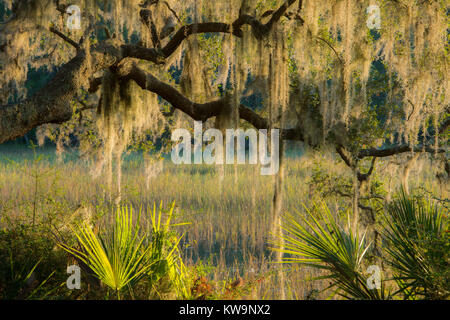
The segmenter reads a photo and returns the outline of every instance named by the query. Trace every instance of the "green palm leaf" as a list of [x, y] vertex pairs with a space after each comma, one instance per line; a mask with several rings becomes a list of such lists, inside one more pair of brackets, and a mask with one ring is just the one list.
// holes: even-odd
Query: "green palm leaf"
[[384, 299], [388, 297], [383, 283], [381, 289], [368, 289], [367, 280], [362, 271], [362, 263], [369, 246], [365, 244], [365, 234], [360, 237], [350, 229], [350, 220], [348, 216], [348, 232], [338, 223], [324, 203], [321, 208], [315, 207], [319, 213], [318, 219], [306, 207], [306, 217], [297, 212], [296, 215], [287, 214], [283, 215], [283, 234], [272, 243], [272, 250], [283, 252], [288, 256], [284, 257], [283, 263], [298, 263], [324, 270], [327, 274], [313, 279], [326, 279], [331, 280], [331, 284], [328, 288], [337, 288], [336, 293], [347, 299]]
[[72, 230], [79, 244], [80, 249], [73, 248], [63, 243], [58, 243], [62, 248], [86, 264], [102, 282], [112, 289], [118, 291], [124, 287], [137, 281], [150, 269], [154, 262], [146, 258], [153, 247], [144, 244], [145, 236], [141, 234], [139, 225], [140, 219], [140, 211], [136, 223], [133, 223], [133, 212], [132, 207], [123, 206], [118, 208], [115, 215], [115, 219], [111, 230], [103, 234], [98, 234], [94, 232], [91, 226], [84, 224], [76, 225]]
[[383, 233], [389, 265], [394, 269], [394, 279], [399, 287], [398, 293], [403, 292], [405, 299], [414, 299], [421, 296], [427, 299], [447, 299], [450, 295], [450, 276], [449, 259], [450, 239], [448, 231], [448, 221], [445, 217], [443, 210], [428, 202], [422, 202], [417, 199], [408, 197], [402, 189], [401, 196], [390, 205], [384, 217], [385, 228]]

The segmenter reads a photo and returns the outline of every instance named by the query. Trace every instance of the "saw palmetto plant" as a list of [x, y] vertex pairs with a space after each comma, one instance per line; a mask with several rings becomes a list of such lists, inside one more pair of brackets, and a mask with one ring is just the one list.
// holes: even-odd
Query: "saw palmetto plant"
[[[154, 204], [153, 210], [149, 210], [150, 221], [151, 223], [149, 233], [151, 237], [152, 248], [148, 257], [149, 261], [156, 261], [147, 272], [150, 279], [153, 283], [161, 283], [161, 280], [169, 280], [165, 281], [175, 293], [177, 298], [189, 298], [190, 296], [188, 271], [182, 260], [178, 245], [182, 237], [170, 229], [176, 226], [185, 225], [189, 223], [183, 223], [171, 224], [174, 213], [175, 203], [165, 212], [162, 207], [162, 202], [157, 210]], [[162, 216], [164, 212], [167, 214], [164, 222]]]
[[[334, 218], [327, 206], [316, 207], [316, 215], [306, 208], [306, 216], [300, 214], [284, 216], [283, 226], [284, 234], [275, 241], [272, 249], [285, 253], [284, 263], [298, 263], [320, 269], [325, 271], [325, 275], [314, 279], [327, 279], [331, 281], [329, 288], [337, 288], [334, 292], [345, 298], [352, 299], [447, 299], [450, 295], [450, 270], [449, 266], [450, 238], [447, 213], [436, 205], [407, 195], [402, 190], [398, 197], [387, 208], [383, 215], [382, 247], [383, 255], [392, 277], [383, 280], [379, 289], [374, 289], [368, 283], [363, 268], [363, 261], [370, 244], [365, 244], [364, 237], [351, 230], [350, 222], [346, 229]], [[386, 282], [391, 283], [390, 288], [396, 286], [398, 290], [387, 290]]]
[[338, 222], [324, 203], [321, 207], [317, 206], [318, 218], [306, 207], [306, 217], [299, 213], [295, 215], [285, 214], [283, 224], [283, 235], [272, 243], [272, 250], [280, 251], [285, 254], [283, 263], [298, 263], [325, 271], [325, 275], [313, 279], [326, 279], [330, 281], [330, 285], [327, 289], [334, 289], [333, 293], [349, 299], [385, 299], [389, 296], [382, 282], [380, 289], [373, 289], [368, 286], [363, 267], [363, 260], [371, 244], [366, 244], [365, 235], [360, 236], [350, 228], [350, 218], [346, 229]]
[[[78, 242], [78, 248], [72, 247], [61, 242], [58, 244], [65, 250], [85, 264], [99, 280], [117, 293], [117, 297], [120, 298], [120, 292], [125, 286], [130, 287], [143, 277], [153, 273], [166, 271], [161, 266], [173, 261], [172, 256], [181, 238], [174, 237], [173, 241], [165, 241], [169, 231], [170, 221], [174, 206], [172, 205], [169, 216], [163, 226], [161, 223], [162, 207], [156, 220], [156, 210], [151, 213], [153, 229], [152, 235], [145, 232], [141, 222], [141, 209], [134, 222], [132, 206], [119, 206], [116, 211], [112, 225], [101, 232], [97, 232], [88, 224], [77, 225], [71, 229]], [[170, 244], [170, 249], [166, 246]]]
[[386, 244], [385, 248], [388, 258], [388, 262], [393, 270], [395, 280], [399, 287], [398, 293], [402, 293], [405, 299], [415, 299], [419, 298], [430, 299], [447, 299], [450, 295], [450, 239], [448, 217], [441, 208], [431, 203], [409, 197], [402, 191], [399, 198], [391, 204], [384, 217], [385, 226], [383, 234]]

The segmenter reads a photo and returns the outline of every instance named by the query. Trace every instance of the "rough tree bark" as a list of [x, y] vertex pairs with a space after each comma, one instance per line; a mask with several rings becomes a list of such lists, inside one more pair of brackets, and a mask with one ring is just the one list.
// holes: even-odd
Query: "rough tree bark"
[[417, 153], [413, 155], [413, 156], [409, 158], [404, 167], [403, 170], [401, 180], [402, 178], [402, 185], [404, 190], [407, 195], [409, 195], [409, 175], [417, 160], [420, 154], [421, 153]]

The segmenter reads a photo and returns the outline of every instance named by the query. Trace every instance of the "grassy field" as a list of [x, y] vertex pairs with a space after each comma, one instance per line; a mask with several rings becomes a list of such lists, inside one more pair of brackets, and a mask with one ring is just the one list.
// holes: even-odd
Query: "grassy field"
[[[121, 203], [132, 204], [134, 208], [153, 206], [162, 202], [164, 207], [169, 207], [173, 201], [176, 205], [176, 221], [191, 223], [177, 228], [179, 234], [184, 234], [181, 244], [183, 258], [187, 266], [201, 265], [207, 277], [217, 283], [231, 281], [240, 276], [244, 279], [256, 282], [243, 298], [266, 299], [278, 299], [280, 285], [275, 275], [267, 242], [272, 223], [271, 210], [274, 176], [259, 176], [259, 168], [255, 166], [226, 166], [223, 181], [220, 177], [219, 167], [203, 165], [177, 166], [165, 159], [161, 173], [147, 167], [142, 155], [134, 154], [125, 157], [122, 166], [121, 189]], [[95, 163], [79, 160], [73, 155], [67, 154], [64, 159], [58, 161], [52, 148], [31, 149], [20, 146], [7, 145], [0, 148], [0, 201], [1, 223], [3, 228], [13, 225], [33, 224], [64, 229], [74, 214], [79, 214], [85, 219], [95, 219], [108, 214], [117, 196], [116, 188], [110, 195], [105, 174], [94, 175]], [[286, 163], [283, 212], [304, 212], [303, 205], [310, 206], [322, 199], [319, 188], [311, 182], [319, 164], [329, 176], [347, 176], [350, 172], [346, 167], [330, 158], [305, 154], [299, 157], [289, 157]], [[321, 275], [317, 270], [298, 266], [285, 266], [286, 282], [284, 286], [287, 299], [325, 298], [328, 292], [315, 294], [328, 284], [324, 282], [308, 281], [311, 277]], [[411, 185], [422, 186], [442, 192], [434, 183], [430, 174], [424, 171], [411, 174]], [[344, 213], [350, 206], [349, 198], [329, 197], [325, 201], [333, 211]], [[378, 178], [381, 183], [395, 189], [399, 181], [389, 181], [393, 176], [380, 174]], [[386, 170], [386, 163], [379, 162], [377, 170]]]

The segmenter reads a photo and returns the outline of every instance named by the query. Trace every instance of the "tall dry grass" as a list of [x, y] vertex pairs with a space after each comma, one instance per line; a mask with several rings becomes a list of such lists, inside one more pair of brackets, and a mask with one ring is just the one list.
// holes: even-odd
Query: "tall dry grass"
[[[270, 254], [267, 243], [272, 222], [269, 209], [272, 202], [274, 176], [259, 176], [259, 167], [249, 165], [225, 166], [225, 174], [222, 182], [218, 167], [205, 165], [186, 165], [176, 166], [166, 159], [162, 172], [147, 181], [144, 161], [141, 155], [134, 154], [126, 157], [123, 163], [121, 200], [138, 208], [162, 202], [167, 206], [175, 201], [176, 205], [175, 218], [192, 224], [178, 228], [180, 232], [185, 232], [182, 247], [186, 264], [195, 264], [200, 260], [212, 266], [211, 277], [217, 281], [241, 276], [245, 279], [260, 279], [249, 297], [257, 299], [278, 297], [280, 287], [271, 271]], [[34, 213], [39, 223], [62, 227], [73, 217], [74, 212], [92, 216], [109, 210], [113, 206], [114, 190], [111, 198], [105, 174], [94, 177], [91, 173], [94, 163], [77, 160], [69, 154], [64, 161], [57, 161], [52, 150], [40, 149], [34, 151], [20, 146], [0, 146], [0, 196], [1, 226], [21, 221], [29, 223]], [[304, 203], [307, 207], [320, 198], [315, 186], [310, 184], [314, 166], [320, 162], [330, 175], [340, 175], [351, 174], [345, 166], [333, 159], [315, 154], [286, 159], [284, 211], [292, 212], [296, 209], [302, 212]], [[322, 298], [326, 295], [316, 295], [316, 291], [328, 285], [306, 280], [318, 275], [318, 271], [296, 266], [287, 271], [285, 290], [289, 299]], [[420, 171], [411, 174], [410, 185], [420, 185], [431, 189], [436, 188], [432, 174]], [[335, 212], [343, 211], [350, 206], [349, 200], [338, 197], [327, 199], [328, 206]], [[380, 175], [380, 180], [388, 187], [392, 175]], [[378, 170], [386, 170], [386, 162], [379, 161]]]

